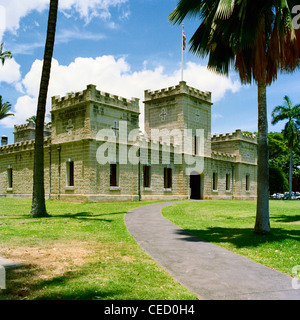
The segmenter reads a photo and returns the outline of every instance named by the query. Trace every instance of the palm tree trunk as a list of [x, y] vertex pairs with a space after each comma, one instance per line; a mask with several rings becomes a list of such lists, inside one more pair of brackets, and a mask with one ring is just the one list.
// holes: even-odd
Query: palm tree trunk
[[269, 211], [269, 169], [268, 138], [267, 106], [266, 95], [266, 78], [258, 82], [258, 156], [257, 179], [257, 201], [256, 220], [255, 225], [254, 232], [258, 234], [265, 234], [270, 232]]
[[53, 53], [57, 18], [58, 0], [50, 0], [49, 18], [48, 19], [47, 36], [45, 48], [42, 74], [41, 78], [36, 119], [35, 144], [34, 160], [33, 183], [33, 190], [31, 216], [34, 217], [43, 217], [48, 215], [46, 209], [45, 201], [44, 178], [44, 136], [43, 138], [47, 95], [50, 76], [51, 65]]
[[293, 161], [293, 148], [291, 143], [290, 152], [290, 159], [289, 176], [289, 200], [291, 200], [292, 192], [292, 177]]

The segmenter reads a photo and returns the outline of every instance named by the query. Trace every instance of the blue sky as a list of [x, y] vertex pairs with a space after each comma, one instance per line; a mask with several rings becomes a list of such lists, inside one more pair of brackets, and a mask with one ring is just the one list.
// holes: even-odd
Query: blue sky
[[[89, 83], [96, 84], [98, 90], [108, 92], [129, 98], [136, 97], [143, 100], [143, 94], [146, 89], [154, 90], [175, 85], [180, 81], [181, 55], [181, 26], [174, 26], [169, 23], [168, 16], [176, 6], [177, 0], [60, 0], [54, 56], [47, 107], [48, 115], [50, 110], [50, 97], [56, 95], [66, 95], [68, 91], [83, 91]], [[13, 125], [24, 123], [27, 117], [35, 115], [45, 41], [49, 0], [0, 0], [0, 41], [4, 43], [4, 49], [12, 51], [14, 58], [6, 62], [4, 67], [0, 66], [0, 93], [4, 100], [12, 104], [15, 117], [10, 117], [0, 122], [0, 136], [5, 135], [9, 136], [9, 143], [13, 143]], [[257, 86], [241, 86], [237, 73], [231, 72], [229, 79], [207, 71], [205, 61], [185, 51], [184, 79], [189, 85], [204, 91], [211, 90], [214, 104], [212, 108], [212, 134], [231, 132], [238, 128], [249, 131], [257, 131]], [[271, 111], [277, 105], [282, 103], [285, 95], [289, 96], [294, 104], [300, 103], [300, 71], [287, 75], [279, 75], [277, 81], [267, 90], [268, 98], [269, 122], [271, 118]], [[188, 41], [200, 22], [185, 20], [185, 31]], [[270, 123], [268, 131], [280, 131], [283, 127], [283, 123], [273, 127]], [[143, 105], [141, 101], [141, 109], [143, 113]]]

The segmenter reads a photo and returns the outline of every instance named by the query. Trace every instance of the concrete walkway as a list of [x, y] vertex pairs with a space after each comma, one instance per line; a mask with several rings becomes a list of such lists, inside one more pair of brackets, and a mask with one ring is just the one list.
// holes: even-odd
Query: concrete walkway
[[176, 226], [162, 216], [161, 211], [164, 207], [174, 204], [174, 202], [150, 205], [129, 211], [125, 218], [127, 228], [142, 248], [175, 278], [179, 282], [197, 295], [200, 300], [223, 300], [227, 299], [236, 300], [300, 300], [300, 291], [292, 288], [292, 277], [266, 267], [211, 243], [205, 242]]

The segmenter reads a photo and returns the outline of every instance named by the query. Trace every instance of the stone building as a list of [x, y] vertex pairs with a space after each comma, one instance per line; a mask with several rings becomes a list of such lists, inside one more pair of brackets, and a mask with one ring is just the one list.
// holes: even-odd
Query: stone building
[[[141, 132], [139, 126], [139, 99], [126, 99], [98, 91], [94, 85], [88, 85], [85, 91], [62, 97], [52, 97], [52, 125], [44, 128], [45, 182], [45, 192], [48, 198], [75, 201], [126, 201], [146, 199], [255, 199], [257, 184], [257, 141], [255, 136], [245, 134], [238, 130], [231, 134], [211, 135], [211, 94], [188, 86], [183, 80], [178, 85], [156, 91], [146, 90], [144, 99], [145, 111], [145, 133]], [[32, 181], [35, 125], [32, 121], [24, 125], [15, 126], [15, 144], [7, 144], [5, 137], [0, 148], [0, 197], [17, 197], [30, 198], [32, 193]]]

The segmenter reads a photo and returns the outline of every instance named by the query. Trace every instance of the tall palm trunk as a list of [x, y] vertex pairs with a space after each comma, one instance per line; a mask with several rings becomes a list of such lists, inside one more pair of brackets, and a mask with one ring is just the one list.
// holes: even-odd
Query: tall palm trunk
[[291, 200], [292, 192], [292, 177], [293, 161], [293, 145], [291, 142], [290, 151], [290, 159], [289, 176], [289, 200]]
[[34, 161], [33, 184], [33, 190], [31, 216], [34, 217], [42, 217], [47, 216], [45, 201], [44, 178], [44, 139], [43, 135], [44, 131], [44, 126], [48, 88], [50, 77], [51, 64], [52, 60], [55, 37], [58, 6], [58, 0], [50, 0], [50, 5], [48, 21], [47, 34], [44, 56], [44, 60], [43, 65], [38, 102], [36, 118], [35, 144]]
[[258, 82], [258, 155], [257, 178], [257, 203], [256, 220], [255, 225], [254, 232], [258, 234], [264, 234], [270, 232], [269, 211], [269, 167], [268, 160], [269, 162], [268, 145], [268, 130], [267, 113], [266, 90], [266, 80], [264, 79]]

